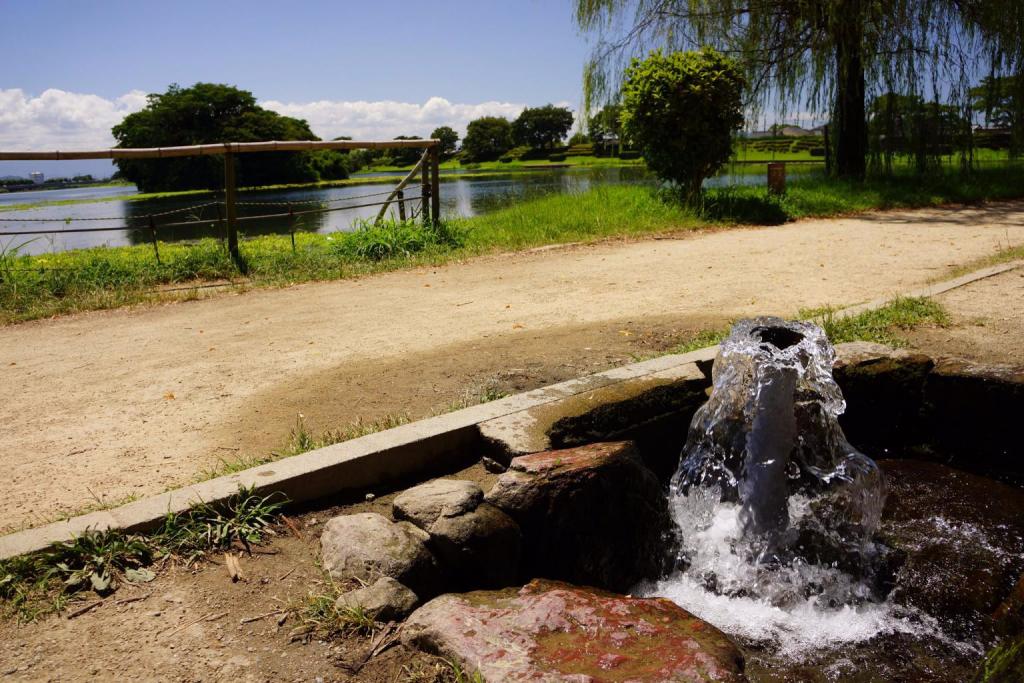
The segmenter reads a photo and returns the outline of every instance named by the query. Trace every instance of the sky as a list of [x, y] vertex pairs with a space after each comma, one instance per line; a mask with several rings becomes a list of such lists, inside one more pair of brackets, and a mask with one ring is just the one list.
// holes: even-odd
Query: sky
[[[187, 86], [199, 81], [225, 83], [251, 91], [265, 108], [308, 120], [314, 133], [325, 139], [347, 134], [359, 139], [389, 139], [401, 134], [426, 136], [439, 125], [450, 125], [461, 133], [469, 120], [488, 114], [513, 118], [525, 107], [553, 103], [578, 109], [582, 98], [581, 73], [591, 46], [573, 24], [571, 0], [359, 0], [244, 0], [176, 0], [172, 2], [105, 0], [0, 0], [0, 150], [64, 150], [106, 148], [115, 144], [109, 130], [126, 115], [145, 106], [145, 94], [165, 91], [172, 82]], [[50, 176], [87, 172], [108, 176], [112, 166], [106, 161], [61, 162], [0, 162], [0, 177], [40, 170]]]

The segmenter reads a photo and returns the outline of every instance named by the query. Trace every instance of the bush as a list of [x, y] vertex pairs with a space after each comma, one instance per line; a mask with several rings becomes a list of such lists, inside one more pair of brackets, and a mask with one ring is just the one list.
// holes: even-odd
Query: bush
[[742, 93], [746, 84], [740, 65], [709, 47], [697, 52], [677, 52], [665, 56], [658, 50], [644, 60], [634, 59], [624, 77], [622, 122], [625, 135], [639, 147], [648, 165], [660, 178], [678, 184], [687, 203], [697, 202], [704, 179], [714, 174], [731, 157], [733, 134], [742, 126]]
[[809, 155], [813, 157], [825, 157], [825, 147], [814, 147], [809, 149]]
[[564, 153], [557, 153], [555, 154], [551, 154], [547, 157], [549, 161], [556, 162], [564, 162], [568, 156]]
[[625, 160], [633, 160], [641, 158], [641, 152], [633, 150], [626, 150], [619, 153], [618, 158]]

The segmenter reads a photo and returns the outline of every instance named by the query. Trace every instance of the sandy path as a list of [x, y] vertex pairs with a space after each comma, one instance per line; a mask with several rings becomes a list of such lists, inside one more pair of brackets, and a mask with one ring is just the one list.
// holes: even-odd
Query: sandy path
[[976, 282], [935, 297], [946, 309], [950, 316], [950, 324], [945, 327], [923, 327], [907, 335], [911, 344], [933, 355], [945, 355], [988, 363], [1001, 363], [1024, 366], [1024, 268], [1020, 268]]
[[876, 214], [854, 219], [803, 222], [772, 228], [725, 231], [683, 238], [620, 242], [484, 258], [450, 266], [393, 273], [364, 279], [252, 292], [181, 304], [89, 314], [0, 328], [0, 363], [6, 399], [0, 407], [0, 466], [5, 475], [0, 502], [0, 527], [9, 529], [102, 500], [155, 493], [188, 480], [223, 457], [280, 443], [299, 409], [314, 411], [324, 402], [338, 407], [327, 413], [333, 420], [408, 409], [405, 397], [443, 396], [454, 384], [465, 385], [537, 354], [569, 359], [594, 350], [570, 332], [601, 341], [594, 332], [633, 334], [615, 327], [630, 323], [645, 330], [651, 320], [685, 330], [711, 318], [768, 313], [791, 314], [801, 307], [850, 304], [904, 291], [1004, 245], [1024, 243], [1024, 203], [975, 208]]

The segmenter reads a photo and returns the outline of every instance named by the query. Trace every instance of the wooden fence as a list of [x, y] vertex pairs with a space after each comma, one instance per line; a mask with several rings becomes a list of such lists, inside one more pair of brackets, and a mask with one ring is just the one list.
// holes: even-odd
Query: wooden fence
[[424, 221], [435, 221], [440, 219], [439, 167], [440, 159], [439, 141], [435, 139], [421, 140], [361, 141], [338, 140], [334, 141], [295, 141], [229, 142], [184, 146], [149, 148], [116, 148], [88, 151], [12, 152], [0, 151], [0, 161], [14, 161], [35, 160], [41, 161], [103, 159], [153, 159], [196, 156], [222, 156], [224, 161], [225, 214], [228, 250], [235, 262], [241, 264], [238, 242], [237, 190], [235, 160], [237, 154], [264, 152], [310, 151], [325, 149], [341, 150], [413, 148], [424, 149], [423, 155], [410, 173], [390, 192], [385, 200], [379, 203], [382, 207], [376, 220], [381, 220], [390, 204], [397, 201], [401, 217], [405, 215], [404, 187], [413, 181], [417, 174], [421, 174], [421, 216]]

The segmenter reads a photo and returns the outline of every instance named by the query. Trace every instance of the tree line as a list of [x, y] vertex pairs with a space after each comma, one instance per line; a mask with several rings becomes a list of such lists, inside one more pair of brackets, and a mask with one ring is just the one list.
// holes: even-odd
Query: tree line
[[[278, 114], [260, 107], [252, 93], [224, 84], [198, 83], [186, 88], [173, 83], [166, 92], [148, 95], [146, 108], [125, 117], [112, 131], [118, 147], [156, 147], [192, 145], [226, 141], [247, 142], [270, 140], [319, 140], [304, 120]], [[450, 126], [437, 127], [430, 136], [440, 141], [440, 155], [445, 160], [458, 153], [465, 162], [492, 161], [517, 146], [549, 150], [562, 142], [574, 124], [574, 116], [568, 108], [549, 105], [524, 109], [512, 122], [502, 117], [482, 117], [471, 122], [460, 148], [458, 133]], [[349, 174], [371, 165], [412, 166], [423, 152], [415, 147], [390, 150], [321, 150], [305, 152], [273, 152], [246, 154], [235, 160], [238, 183], [244, 186], [301, 183], [348, 178]], [[116, 159], [119, 177], [133, 182], [144, 192], [219, 188], [223, 186], [223, 164], [216, 157], [181, 157], [168, 159]], [[396, 140], [417, 140], [418, 136], [399, 135]], [[335, 140], [352, 139], [346, 135]]]

